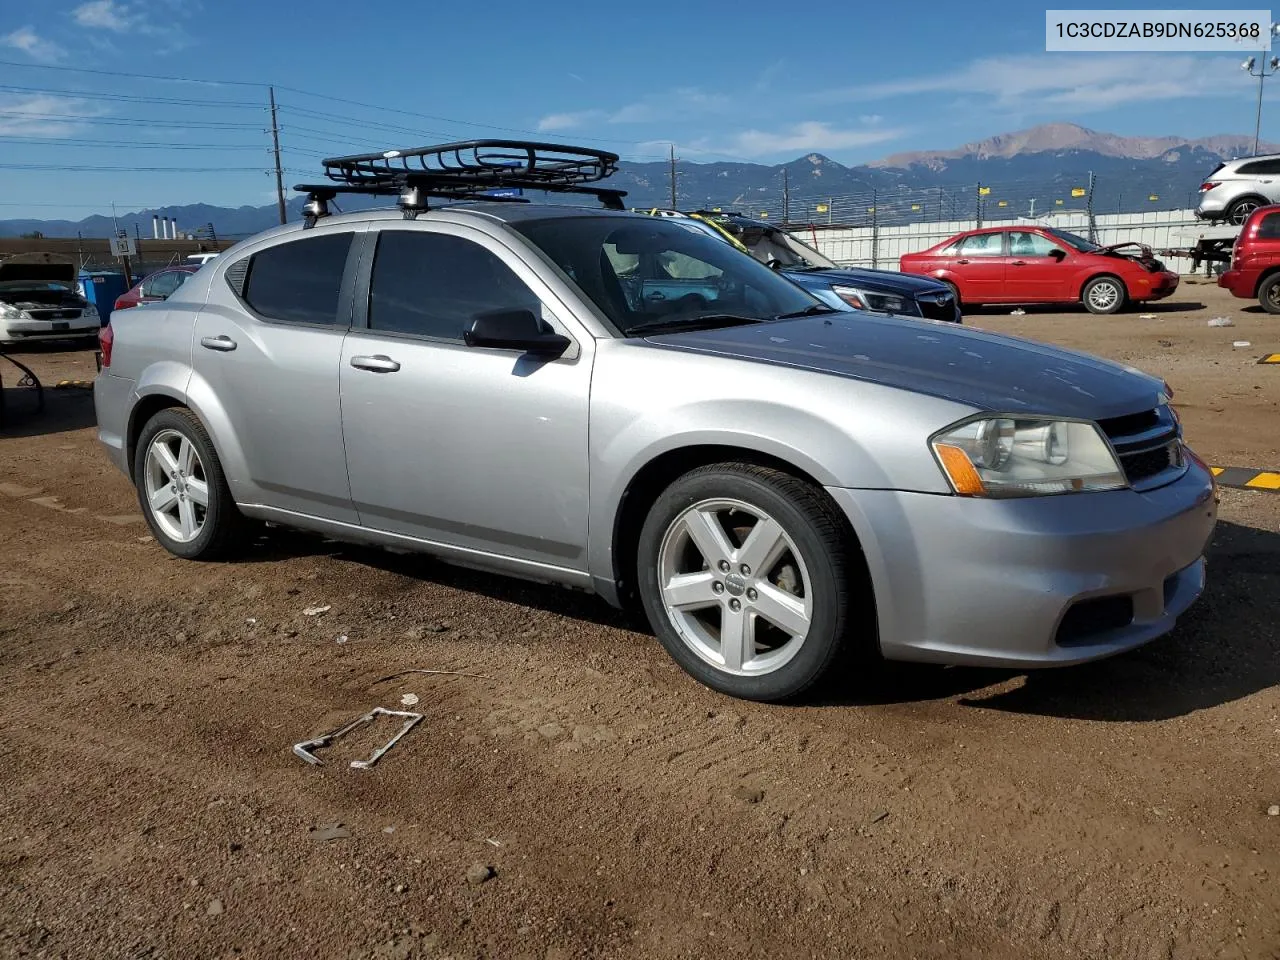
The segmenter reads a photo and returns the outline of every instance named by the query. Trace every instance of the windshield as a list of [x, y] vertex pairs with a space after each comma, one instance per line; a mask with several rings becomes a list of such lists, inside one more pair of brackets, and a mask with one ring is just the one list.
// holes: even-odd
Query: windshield
[[690, 222], [674, 218], [584, 216], [512, 223], [512, 227], [543, 251], [626, 336], [653, 330], [659, 321], [675, 330], [683, 323], [694, 329], [709, 319], [731, 317], [738, 322], [775, 319], [785, 314], [799, 314], [822, 303], [793, 283]]
[[1077, 251], [1087, 253], [1096, 252], [1102, 249], [1102, 247], [1080, 236], [1061, 230], [1051, 228], [1047, 231], [1053, 236]]

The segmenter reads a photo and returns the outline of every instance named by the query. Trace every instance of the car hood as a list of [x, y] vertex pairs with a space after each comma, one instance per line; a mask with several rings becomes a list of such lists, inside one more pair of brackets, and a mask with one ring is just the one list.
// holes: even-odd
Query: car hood
[[0, 262], [0, 283], [21, 281], [38, 283], [57, 282], [74, 287], [78, 277], [78, 264], [72, 260], [62, 260], [53, 255], [43, 254], [19, 255]]
[[949, 287], [934, 279], [889, 271], [855, 269], [847, 269], [782, 270], [785, 275], [804, 284], [805, 280], [859, 287], [868, 287], [881, 291], [909, 296], [931, 293], [949, 293]]
[[1047, 415], [1096, 420], [1145, 411], [1157, 406], [1165, 384], [1137, 370], [1095, 357], [1018, 338], [929, 321], [907, 324], [895, 319], [867, 315], [858, 324], [836, 323], [821, 316], [651, 337], [649, 342], [663, 347], [795, 367], [936, 396], [987, 411]]

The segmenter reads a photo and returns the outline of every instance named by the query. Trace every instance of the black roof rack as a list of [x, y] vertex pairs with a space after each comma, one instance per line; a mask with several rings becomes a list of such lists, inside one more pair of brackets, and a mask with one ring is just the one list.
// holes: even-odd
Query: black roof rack
[[401, 208], [410, 219], [428, 208], [428, 199], [529, 202], [520, 196], [494, 195], [488, 191], [526, 189], [595, 196], [605, 208], [622, 210], [625, 191], [589, 186], [616, 172], [619, 156], [606, 151], [566, 145], [510, 140], [476, 140], [326, 159], [321, 162], [330, 184], [299, 184], [294, 189], [309, 195], [304, 212], [307, 227], [328, 213], [328, 202], [340, 194], [399, 195]]

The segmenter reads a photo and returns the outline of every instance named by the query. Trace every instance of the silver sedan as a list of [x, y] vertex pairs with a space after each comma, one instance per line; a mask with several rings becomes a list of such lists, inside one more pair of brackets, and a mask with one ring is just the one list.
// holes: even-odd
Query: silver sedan
[[859, 657], [1032, 667], [1077, 663], [1125, 651], [1165, 633], [1201, 592], [1216, 500], [1211, 472], [1186, 447], [1162, 381], [1097, 358], [953, 325], [832, 311], [791, 281], [679, 220], [558, 206], [489, 203], [451, 206], [407, 219], [396, 211], [358, 212], [277, 228], [225, 251], [163, 303], [114, 314], [103, 336], [104, 368], [94, 387], [101, 440], [114, 463], [131, 478], [158, 543], [192, 561], [234, 557], [248, 522], [263, 520], [597, 593], [613, 604], [639, 604], [665, 648], [697, 680], [734, 696], [773, 701], [805, 692], [835, 664]]

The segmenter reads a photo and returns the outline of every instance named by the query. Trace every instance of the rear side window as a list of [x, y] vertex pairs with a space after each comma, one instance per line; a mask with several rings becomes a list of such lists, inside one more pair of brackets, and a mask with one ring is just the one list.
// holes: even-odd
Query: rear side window
[[348, 232], [318, 235], [284, 243], [266, 249], [251, 257], [243, 298], [254, 311], [271, 320], [292, 323], [333, 325], [337, 323], [341, 283], [353, 234]]
[[970, 235], [960, 243], [960, 255], [965, 257], [978, 256], [1002, 256], [1003, 232]]
[[1238, 175], [1247, 176], [1268, 176], [1280, 174], [1280, 159], [1271, 159], [1252, 161], [1241, 165], [1236, 171]]
[[1259, 224], [1255, 235], [1257, 239], [1280, 239], [1280, 213], [1271, 213], [1264, 216], [1261, 220]]
[[369, 307], [369, 327], [375, 330], [460, 341], [476, 315], [488, 311], [525, 309], [540, 315], [540, 302], [527, 285], [493, 253], [474, 242], [454, 236], [418, 231], [387, 229], [379, 234], [372, 274]]

